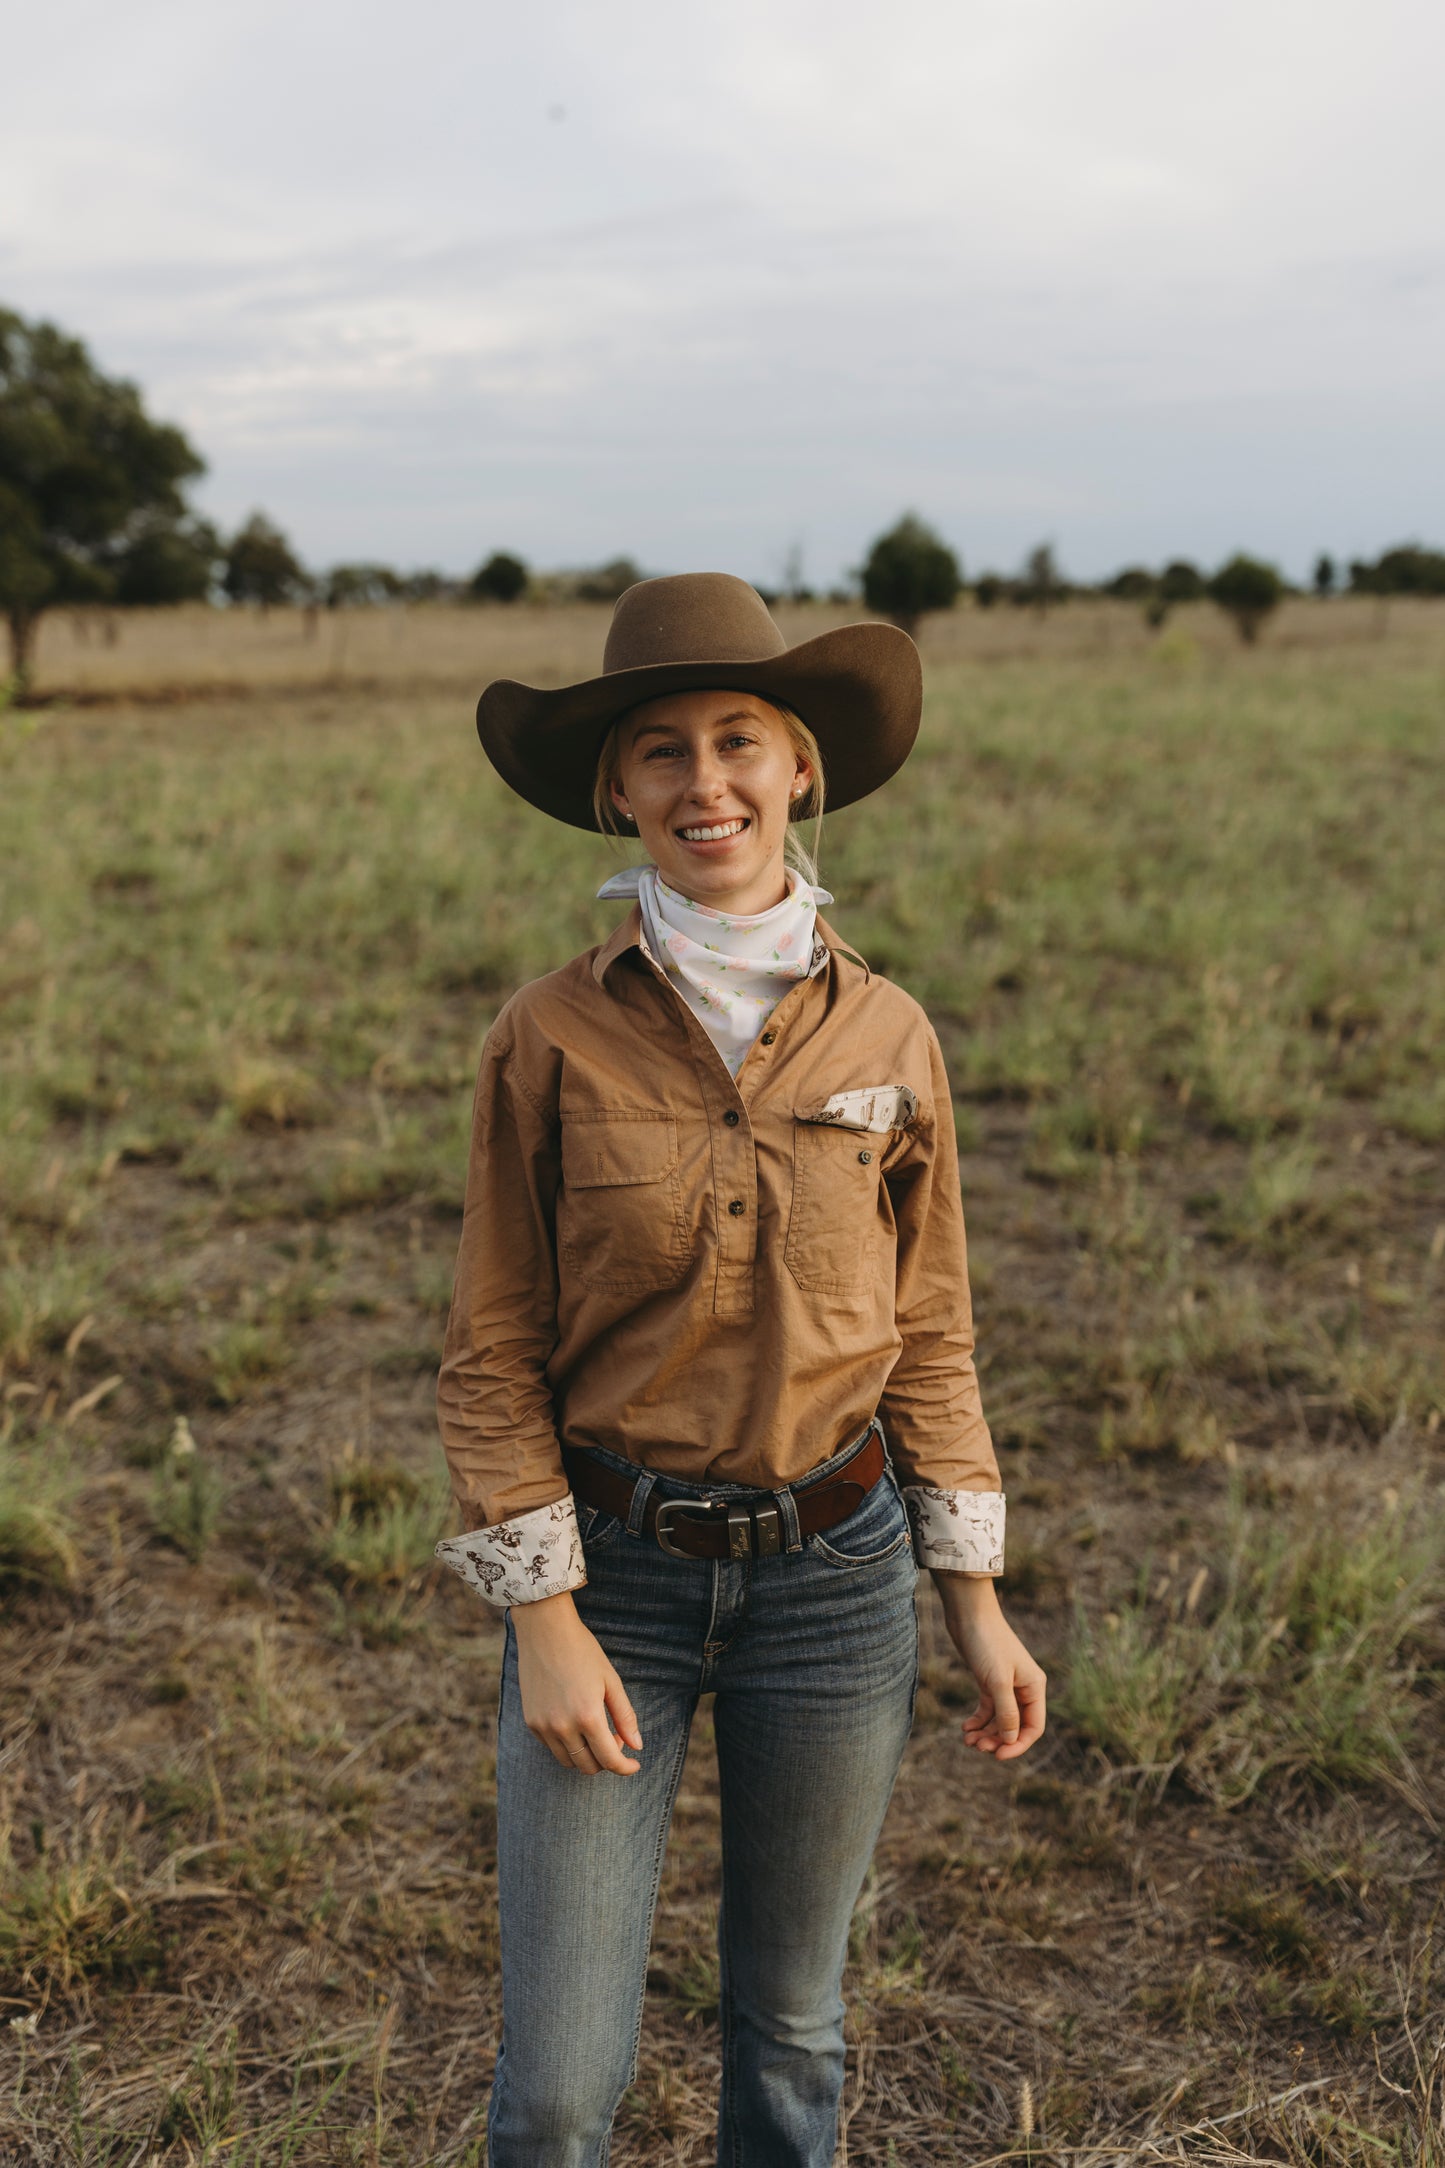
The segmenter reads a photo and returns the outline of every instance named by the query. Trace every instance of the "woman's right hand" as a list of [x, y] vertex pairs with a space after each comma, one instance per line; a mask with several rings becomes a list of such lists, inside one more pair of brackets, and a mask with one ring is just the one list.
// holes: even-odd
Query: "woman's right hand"
[[618, 1674], [595, 1637], [580, 1618], [570, 1590], [551, 1597], [511, 1606], [509, 1614], [517, 1642], [519, 1679], [524, 1722], [562, 1765], [591, 1775], [606, 1770], [621, 1774], [638, 1773], [641, 1763], [625, 1758], [623, 1743], [640, 1752], [643, 1743], [635, 1714]]

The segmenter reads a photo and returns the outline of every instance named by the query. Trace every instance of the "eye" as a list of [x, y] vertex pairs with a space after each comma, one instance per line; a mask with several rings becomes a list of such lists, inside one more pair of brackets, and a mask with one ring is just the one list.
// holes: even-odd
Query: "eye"
[[656, 745], [644, 756], [645, 760], [651, 760], [674, 753], [680, 750], [676, 745]]

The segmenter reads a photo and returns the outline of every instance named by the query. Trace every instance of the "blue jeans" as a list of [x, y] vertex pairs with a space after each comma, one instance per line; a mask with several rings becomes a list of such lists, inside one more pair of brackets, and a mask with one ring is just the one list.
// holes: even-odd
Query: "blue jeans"
[[[488, 2120], [489, 2168], [605, 2168], [614, 2113], [635, 2070], [652, 1925], [669, 1822], [698, 1697], [712, 1691], [721, 1805], [720, 2016], [723, 2052], [717, 2159], [722, 2168], [825, 2168], [833, 2161], [845, 2059], [841, 1986], [852, 1912], [883, 1820], [912, 1721], [917, 1675], [914, 1560], [902, 1498], [888, 1470], [847, 1520], [772, 1557], [720, 1562], [673, 1557], [635, 1530], [645, 1498], [634, 1496], [632, 1527], [578, 1503], [589, 1583], [574, 1593], [579, 1613], [615, 1665], [637, 1715], [644, 1743], [638, 1775], [566, 1770], [523, 1724], [515, 1638], [508, 1618], [498, 1713], [498, 1864], [504, 2022]], [[658, 1497], [758, 1496], [739, 1487], [657, 1478]], [[848, 1449], [810, 1473], [798, 1492], [848, 1459]], [[628, 1464], [599, 1449], [595, 1457], [625, 1471]]]

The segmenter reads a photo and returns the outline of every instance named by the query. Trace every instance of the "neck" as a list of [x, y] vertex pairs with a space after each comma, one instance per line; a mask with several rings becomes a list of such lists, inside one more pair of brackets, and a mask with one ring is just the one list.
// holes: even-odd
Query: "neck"
[[671, 890], [703, 908], [741, 917], [759, 915], [785, 901], [791, 892], [791, 885], [786, 867], [780, 862], [749, 882], [733, 889], [700, 891], [698, 887], [662, 868], [658, 868], [659, 877]]

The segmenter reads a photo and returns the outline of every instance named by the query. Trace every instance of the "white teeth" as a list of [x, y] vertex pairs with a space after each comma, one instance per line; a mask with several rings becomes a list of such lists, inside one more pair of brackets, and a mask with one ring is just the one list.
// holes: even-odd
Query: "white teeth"
[[739, 818], [723, 824], [711, 826], [687, 828], [682, 829], [681, 833], [686, 840], [717, 840], [740, 832], [747, 824], [744, 819]]

